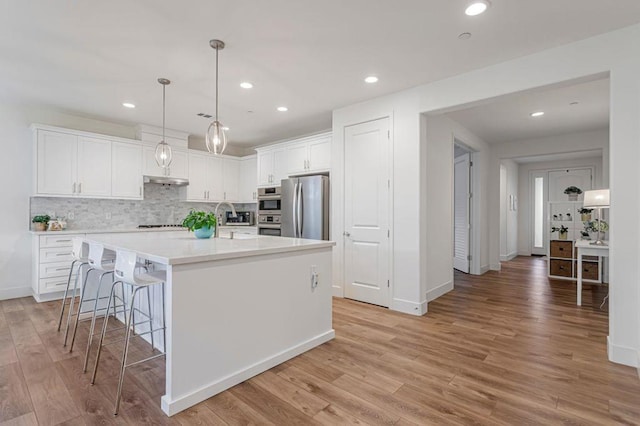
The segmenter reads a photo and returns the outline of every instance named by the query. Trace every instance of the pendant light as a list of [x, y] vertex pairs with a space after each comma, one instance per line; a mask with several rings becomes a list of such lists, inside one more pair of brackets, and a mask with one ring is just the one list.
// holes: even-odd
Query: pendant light
[[210, 46], [216, 50], [216, 64], [215, 85], [216, 89], [215, 98], [215, 119], [209, 126], [206, 133], [206, 144], [207, 150], [215, 155], [221, 155], [225, 151], [227, 144], [227, 140], [223, 124], [218, 121], [218, 55], [220, 50], [224, 49], [225, 43], [220, 40], [214, 39], [210, 41]]
[[163, 87], [163, 95], [162, 99], [163, 103], [163, 109], [162, 140], [157, 144], [155, 152], [155, 159], [158, 165], [159, 166], [165, 169], [169, 167], [172, 161], [172, 150], [170, 145], [166, 143], [165, 138], [165, 113], [166, 109], [165, 98], [165, 94], [166, 86], [170, 84], [170, 80], [163, 78], [159, 78], [158, 81]]

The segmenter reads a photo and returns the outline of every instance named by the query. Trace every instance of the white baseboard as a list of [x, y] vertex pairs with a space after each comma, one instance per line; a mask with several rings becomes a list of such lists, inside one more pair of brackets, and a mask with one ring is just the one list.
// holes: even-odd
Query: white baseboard
[[427, 299], [419, 303], [414, 302], [401, 299], [393, 299], [391, 305], [388, 309], [408, 314], [417, 316], [421, 316], [427, 313]]
[[174, 415], [190, 407], [215, 395], [265, 371], [328, 341], [335, 337], [335, 331], [331, 330], [263, 360], [242, 370], [232, 374], [215, 382], [209, 384], [189, 394], [181, 396], [173, 400], [169, 400], [165, 394], [161, 399], [161, 409], [169, 416]]
[[614, 345], [611, 341], [609, 336], [607, 336], [607, 343], [608, 357], [609, 361], [616, 363], [638, 368], [640, 367], [640, 359], [639, 353], [636, 349], [618, 345]]
[[529, 251], [518, 251], [517, 254], [519, 256], [530, 256], [533, 254]]
[[503, 262], [509, 261], [513, 259], [518, 256], [518, 252], [514, 252], [506, 255], [500, 255], [500, 261]]
[[454, 284], [451, 280], [427, 292], [426, 297], [427, 302], [430, 302], [442, 296], [450, 291], [454, 290]]
[[335, 297], [343, 298], [344, 297], [344, 293], [343, 288], [339, 286], [333, 285], [332, 288], [332, 296]]
[[480, 275], [482, 275], [486, 273], [490, 270], [490, 266], [487, 264], [480, 266]]
[[25, 287], [13, 287], [4, 289], [0, 289], [0, 300], [6, 300], [24, 297], [30, 296], [32, 293], [32, 289], [29, 285]]
[[501, 264], [499, 263], [495, 264], [490, 264], [489, 269], [495, 271], [500, 271], [501, 269]]

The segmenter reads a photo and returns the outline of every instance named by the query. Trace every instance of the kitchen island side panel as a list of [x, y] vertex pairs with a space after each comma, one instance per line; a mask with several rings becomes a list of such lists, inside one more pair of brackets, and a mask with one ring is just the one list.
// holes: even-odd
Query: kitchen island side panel
[[[331, 281], [332, 271], [331, 247], [310, 250], [190, 264], [169, 266], [166, 300], [168, 331], [166, 394], [162, 399], [162, 408], [168, 415], [172, 415], [325, 342], [333, 338]], [[318, 275], [318, 285], [313, 289], [311, 275], [314, 268]]]

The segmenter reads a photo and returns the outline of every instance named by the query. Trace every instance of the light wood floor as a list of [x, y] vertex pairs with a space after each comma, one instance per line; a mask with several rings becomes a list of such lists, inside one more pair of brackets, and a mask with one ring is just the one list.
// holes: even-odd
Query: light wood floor
[[[122, 413], [117, 417], [111, 416], [117, 368], [116, 347], [104, 356], [104, 369], [113, 373], [100, 375], [97, 386], [88, 385], [89, 376], [81, 373], [82, 349], [69, 355], [61, 347], [59, 334], [54, 332], [58, 303], [37, 304], [30, 298], [0, 302], [0, 424], [24, 425], [37, 424], [225, 424], [492, 424], [640, 424], [640, 383], [634, 369], [610, 363], [606, 359], [607, 314], [597, 308], [607, 288], [585, 286], [583, 308], [575, 307], [575, 283], [547, 280], [544, 260], [533, 258], [519, 258], [506, 264], [502, 272], [476, 277], [456, 273], [456, 290], [429, 304], [429, 313], [423, 317], [411, 317], [361, 303], [337, 299], [333, 302], [336, 339], [216, 396], [172, 418], [165, 417], [158, 407], [164, 384], [162, 360], [133, 368], [126, 381]], [[86, 342], [86, 323], [81, 325], [80, 342]], [[150, 350], [143, 343], [135, 348], [138, 352]]]

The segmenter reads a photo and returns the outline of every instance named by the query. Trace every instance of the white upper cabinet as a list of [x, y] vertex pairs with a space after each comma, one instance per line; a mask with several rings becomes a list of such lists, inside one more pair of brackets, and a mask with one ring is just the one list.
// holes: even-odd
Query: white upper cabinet
[[78, 156], [77, 147], [77, 136], [63, 133], [52, 132], [43, 130], [37, 130], [37, 140], [36, 193], [44, 195], [74, 195], [77, 187], [77, 160]]
[[257, 187], [256, 183], [257, 165], [257, 156], [250, 156], [240, 160], [240, 179], [239, 202], [248, 203], [253, 203], [257, 202]]
[[112, 142], [108, 140], [84, 137], [78, 137], [78, 172], [76, 194], [82, 196], [86, 196], [107, 197], [111, 196], [112, 157], [111, 156]]
[[300, 175], [330, 171], [331, 147], [332, 133], [322, 134], [257, 149], [258, 187], [281, 185], [281, 180], [296, 175]]
[[142, 162], [142, 146], [129, 143], [113, 142], [111, 148], [112, 159], [111, 166], [111, 195], [116, 198], [139, 199], [143, 199]]
[[239, 180], [240, 176], [240, 164], [239, 160], [230, 158], [224, 158], [223, 160], [223, 198], [225, 201], [236, 202], [240, 201], [240, 197], [239, 193], [240, 189], [240, 184]]
[[[227, 192], [225, 189], [224, 162], [227, 158], [220, 158], [204, 152], [190, 150], [188, 154], [188, 161], [189, 165], [188, 172], [189, 185], [187, 187], [187, 201], [200, 202], [216, 202], [225, 200], [225, 193], [230, 194], [238, 192], [237, 186], [239, 167], [235, 167], [236, 174], [226, 179], [230, 186], [235, 180], [235, 190], [232, 185]], [[230, 165], [226, 167], [229, 172], [234, 166]], [[232, 201], [236, 201], [231, 199], [227, 195], [227, 200]]]
[[187, 151], [180, 149], [172, 148], [173, 158], [169, 167], [165, 169], [159, 166], [158, 165], [155, 159], [155, 146], [145, 145], [143, 149], [143, 163], [144, 165], [143, 172], [145, 176], [165, 176], [177, 178], [188, 178], [189, 174], [188, 167], [189, 167]]
[[210, 191], [209, 200], [218, 201], [224, 200], [224, 196], [223, 163], [223, 159], [219, 157], [209, 154], [210, 160], [210, 165], [208, 169], [208, 175], [207, 177], [209, 184]]
[[187, 201], [206, 201], [208, 194], [208, 182], [207, 177], [208, 169], [210, 165], [209, 161], [209, 157], [203, 154], [198, 154], [189, 152], [189, 184], [187, 187]]

